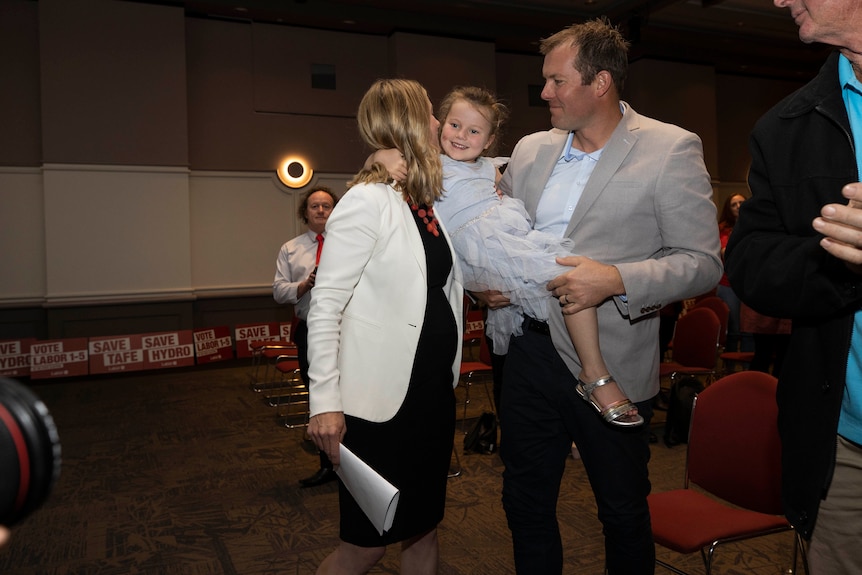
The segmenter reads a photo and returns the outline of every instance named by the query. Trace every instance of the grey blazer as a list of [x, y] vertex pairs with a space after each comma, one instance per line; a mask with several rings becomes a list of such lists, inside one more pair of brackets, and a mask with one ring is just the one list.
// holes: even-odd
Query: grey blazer
[[[574, 241], [574, 253], [618, 267], [626, 289], [626, 301], [615, 297], [598, 307], [601, 351], [611, 372], [630, 399], [643, 402], [656, 394], [659, 386], [658, 311], [662, 306], [707, 292], [716, 286], [722, 273], [716, 215], [709, 175], [704, 164], [701, 141], [695, 133], [639, 115], [624, 102], [624, 115], [607, 144], [583, 192], [565, 234]], [[567, 132], [554, 129], [526, 136], [516, 145], [499, 186], [503, 192], [522, 200], [533, 219], [546, 184], [567, 140]], [[556, 299], [548, 298], [552, 337], [557, 351], [575, 376], [580, 372], [579, 359], [568, 336]]]

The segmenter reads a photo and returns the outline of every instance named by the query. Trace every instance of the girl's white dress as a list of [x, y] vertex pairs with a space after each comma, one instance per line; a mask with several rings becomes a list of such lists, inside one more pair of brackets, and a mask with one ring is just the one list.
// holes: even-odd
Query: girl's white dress
[[442, 220], [450, 236], [462, 270], [465, 289], [472, 291], [499, 290], [509, 297], [513, 305], [497, 310], [489, 310], [486, 331], [493, 342], [494, 354], [506, 354], [511, 335], [521, 335], [525, 314], [539, 320], [547, 320], [550, 292], [545, 288], [548, 282], [568, 269], [555, 263], [555, 257], [572, 255], [572, 241], [532, 229], [531, 220], [521, 201], [508, 196], [498, 197], [495, 180], [496, 170], [491, 158], [481, 157], [474, 163], [457, 161], [442, 155], [444, 196], [434, 204], [435, 214]]

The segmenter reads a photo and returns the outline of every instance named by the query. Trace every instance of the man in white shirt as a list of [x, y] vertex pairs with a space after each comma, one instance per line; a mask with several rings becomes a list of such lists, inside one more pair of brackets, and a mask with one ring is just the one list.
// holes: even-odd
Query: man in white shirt
[[[315, 281], [316, 268], [323, 245], [325, 233], [325, 224], [339, 198], [326, 186], [317, 186], [312, 188], [304, 195], [298, 210], [298, 215], [308, 227], [307, 231], [285, 243], [280, 250], [277, 260], [277, 268], [273, 284], [273, 297], [278, 304], [294, 304], [294, 312], [299, 320], [292, 338], [297, 346], [300, 374], [303, 381], [308, 384], [308, 363], [307, 330], [306, 321], [311, 298], [310, 293]], [[314, 487], [337, 479], [331, 463], [323, 452], [320, 452], [321, 468], [313, 475], [300, 481], [301, 487]]]

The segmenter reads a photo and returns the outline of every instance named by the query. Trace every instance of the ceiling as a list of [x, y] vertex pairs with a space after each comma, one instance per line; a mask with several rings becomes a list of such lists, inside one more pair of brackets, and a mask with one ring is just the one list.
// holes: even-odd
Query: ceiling
[[770, 0], [141, 0], [164, 5], [184, 6], [187, 16], [221, 18], [383, 35], [389, 35], [397, 31], [495, 42], [498, 51], [537, 54], [537, 41], [569, 24], [604, 15], [617, 24], [631, 43], [631, 59], [650, 58], [713, 65], [718, 72], [806, 80], [814, 75], [829, 51], [822, 45], [805, 45], [798, 39], [796, 26], [786, 9], [776, 8]]

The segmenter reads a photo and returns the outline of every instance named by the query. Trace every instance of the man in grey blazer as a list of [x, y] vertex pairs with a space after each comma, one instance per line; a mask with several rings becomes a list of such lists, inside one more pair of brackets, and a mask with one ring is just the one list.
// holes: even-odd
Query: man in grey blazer
[[[648, 423], [652, 414], [650, 401], [659, 389], [659, 310], [665, 305], [709, 291], [717, 284], [722, 271], [714, 203], [700, 139], [694, 133], [641, 116], [620, 99], [627, 69], [627, 42], [603, 19], [569, 27], [542, 42], [544, 87], [541, 95], [549, 104], [553, 130], [526, 136], [516, 146], [500, 184], [501, 191], [523, 200], [537, 228], [573, 239], [577, 255], [559, 261], [573, 268], [548, 284], [552, 291], [547, 318], [525, 318], [524, 335], [512, 339], [505, 365], [501, 405], [501, 455], [505, 464], [503, 501], [512, 535], [517, 573], [546, 575], [562, 572], [562, 544], [556, 514], [559, 487], [572, 441], [577, 444], [595, 494], [605, 539], [606, 562], [609, 574], [653, 574], [655, 553], [646, 498], [650, 489], [647, 470], [649, 455], [648, 425], [632, 429], [610, 426], [574, 391], [580, 363], [565, 328], [562, 314], [597, 305], [602, 353], [613, 376]], [[484, 296], [491, 308], [506, 304], [505, 296], [489, 293]]]

